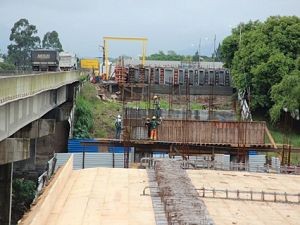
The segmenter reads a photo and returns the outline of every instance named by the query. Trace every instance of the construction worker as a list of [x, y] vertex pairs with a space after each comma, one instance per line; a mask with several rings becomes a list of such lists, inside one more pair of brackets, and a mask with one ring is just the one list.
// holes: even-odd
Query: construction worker
[[155, 116], [158, 118], [162, 117], [161, 116], [161, 112], [160, 103], [159, 99], [157, 95], [156, 94], [153, 98], [153, 103], [155, 112]]
[[156, 116], [153, 116], [151, 121], [150, 124], [150, 128], [151, 132], [150, 137], [151, 140], [157, 140], [157, 128], [160, 123], [156, 118]]
[[150, 118], [146, 118], [145, 126], [147, 127], [147, 137], [150, 138], [151, 136], [151, 122]]
[[121, 117], [122, 116], [118, 115], [116, 120], [115, 121], [116, 134], [115, 137], [116, 139], [120, 139], [121, 130], [122, 126], [122, 122]]

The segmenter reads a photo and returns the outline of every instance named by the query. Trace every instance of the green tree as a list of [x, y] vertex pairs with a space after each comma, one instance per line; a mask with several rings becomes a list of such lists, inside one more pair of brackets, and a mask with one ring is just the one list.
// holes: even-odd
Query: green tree
[[93, 126], [92, 106], [90, 102], [86, 100], [83, 96], [79, 96], [76, 100], [75, 120], [74, 125], [74, 132], [73, 134], [75, 138], [90, 138], [90, 132]]
[[270, 111], [271, 118], [273, 122], [275, 122], [279, 119], [283, 109], [286, 108], [290, 114], [299, 114], [300, 106], [300, 72], [299, 70], [295, 70], [290, 74], [285, 76], [280, 83], [277, 84], [272, 87], [271, 96], [274, 103]]
[[234, 84], [238, 89], [244, 89], [250, 86], [251, 92], [251, 105], [252, 109], [264, 109], [268, 110], [273, 106], [274, 102], [271, 97], [271, 91], [273, 86], [281, 82], [283, 78], [291, 73], [296, 67], [296, 61], [300, 51], [300, 18], [295, 16], [287, 17], [274, 16], [269, 18], [263, 23], [258, 21], [241, 24], [232, 30], [232, 34], [223, 41], [221, 48], [221, 55], [226, 65], [230, 67], [233, 78]]
[[26, 19], [20, 19], [20, 20], [16, 22], [11, 30], [10, 38], [9, 39], [13, 43], [8, 46], [8, 60], [12, 63], [19, 67], [24, 67], [30, 64], [30, 53], [32, 49], [37, 49], [40, 45], [40, 38], [34, 35], [38, 32], [37, 31], [36, 26], [29, 24], [28, 20]]
[[60, 51], [58, 52], [62, 52], [63, 50], [61, 43], [59, 39], [58, 33], [55, 31], [51, 31], [53, 32], [47, 32], [44, 36], [43, 40], [42, 41], [42, 47], [48, 49], [54, 49]]
[[0, 62], [0, 72], [12, 71], [15, 70], [15, 66], [12, 64], [4, 62], [2, 62], [4, 63]]
[[198, 51], [196, 51], [192, 58], [192, 60], [196, 62], [199, 61], [199, 55]]
[[237, 52], [239, 48], [240, 40], [242, 40], [244, 34], [256, 29], [261, 23], [258, 21], [251, 21], [246, 24], [242, 23], [241, 23], [235, 28], [232, 29], [232, 34], [224, 39], [220, 47], [220, 54], [221, 58], [224, 62], [226, 67], [231, 67], [235, 52]]
[[175, 51], [171, 50], [170, 50], [166, 53], [170, 56], [176, 56], [177, 55]]

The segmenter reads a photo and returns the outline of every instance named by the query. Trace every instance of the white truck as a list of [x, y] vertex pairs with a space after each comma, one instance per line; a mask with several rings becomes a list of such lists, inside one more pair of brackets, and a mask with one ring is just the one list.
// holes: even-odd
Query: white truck
[[75, 54], [67, 52], [60, 52], [59, 55], [59, 66], [61, 71], [77, 70], [77, 58]]

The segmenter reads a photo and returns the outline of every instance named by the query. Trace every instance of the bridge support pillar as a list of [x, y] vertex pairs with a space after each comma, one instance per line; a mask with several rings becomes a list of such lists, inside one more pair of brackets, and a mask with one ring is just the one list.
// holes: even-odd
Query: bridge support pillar
[[12, 200], [11, 202], [12, 196], [12, 185], [13, 167], [13, 163], [7, 163], [9, 164], [0, 165], [0, 210], [0, 224], [6, 225], [10, 225], [11, 221], [11, 206]]
[[30, 139], [20, 138], [8, 138], [0, 142], [0, 165], [2, 164], [6, 164], [12, 162], [26, 159], [30, 157]]

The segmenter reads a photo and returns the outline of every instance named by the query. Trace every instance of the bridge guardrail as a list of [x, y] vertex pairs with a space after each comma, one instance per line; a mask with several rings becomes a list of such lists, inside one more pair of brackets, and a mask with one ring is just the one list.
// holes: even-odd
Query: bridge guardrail
[[67, 72], [51, 72], [39, 74], [34, 74], [19, 76], [12, 76], [0, 77], [0, 105], [2, 105], [17, 99], [19, 99], [31, 96], [47, 90], [55, 89], [62, 86], [66, 84], [72, 83], [78, 80], [82, 72], [76, 71], [69, 71]]

